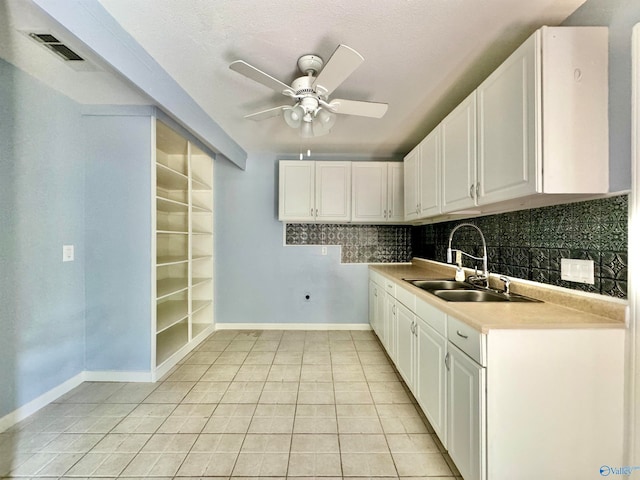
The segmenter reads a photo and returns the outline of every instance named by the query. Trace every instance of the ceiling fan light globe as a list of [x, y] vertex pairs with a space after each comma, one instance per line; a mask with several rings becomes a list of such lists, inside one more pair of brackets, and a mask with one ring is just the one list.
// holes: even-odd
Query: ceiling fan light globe
[[318, 113], [317, 117], [316, 117], [319, 122], [328, 130], [332, 128], [335, 123], [336, 119], [336, 115], [333, 113], [325, 109], [321, 109]]
[[[297, 128], [300, 126], [302, 118], [304, 112], [301, 106], [296, 106], [296, 107], [284, 109], [283, 115], [286, 123], [292, 128]], [[302, 114], [300, 113], [302, 109]]]

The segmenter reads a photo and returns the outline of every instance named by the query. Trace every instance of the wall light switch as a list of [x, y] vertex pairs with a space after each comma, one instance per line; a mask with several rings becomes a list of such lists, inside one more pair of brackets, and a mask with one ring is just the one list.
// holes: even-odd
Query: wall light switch
[[569, 259], [561, 258], [561, 279], [567, 281], [594, 285], [594, 262], [591, 260], [585, 260]]
[[74, 261], [74, 246], [72, 245], [63, 245], [63, 256], [62, 260], [63, 262], [67, 262]]

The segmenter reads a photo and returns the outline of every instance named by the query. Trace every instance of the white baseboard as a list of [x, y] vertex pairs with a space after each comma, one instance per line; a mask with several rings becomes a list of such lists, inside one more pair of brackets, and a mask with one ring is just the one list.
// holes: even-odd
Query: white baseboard
[[3, 432], [22, 420], [28, 417], [47, 405], [54, 401], [78, 386], [85, 381], [85, 371], [80, 373], [15, 410], [0, 418], [0, 432]]
[[311, 324], [307, 323], [215, 323], [215, 330], [305, 330], [371, 330], [370, 324], [366, 323], [354, 323], [350, 324], [332, 323]]
[[23, 420], [64, 395], [86, 381], [97, 382], [151, 382], [153, 381], [151, 372], [121, 371], [82, 371], [73, 377], [48, 391], [33, 400], [0, 418], [0, 433], [5, 431], [17, 423]]
[[123, 371], [84, 371], [84, 381], [99, 382], [139, 382], [141, 383], [153, 381], [151, 372]]

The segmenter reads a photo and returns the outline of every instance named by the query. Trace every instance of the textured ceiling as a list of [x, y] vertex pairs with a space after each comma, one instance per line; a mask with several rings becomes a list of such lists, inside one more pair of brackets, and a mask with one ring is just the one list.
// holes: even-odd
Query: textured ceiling
[[[296, 154], [310, 147], [315, 154], [338, 154], [380, 158], [403, 155], [416, 145], [456, 104], [474, 88], [533, 31], [542, 25], [558, 25], [585, 0], [341, 0], [306, 1], [276, 0], [99, 0], [102, 4], [129, 33], [151, 54], [230, 136], [249, 152], [266, 151], [282, 154]], [[331, 97], [389, 103], [389, 111], [381, 120], [341, 115], [329, 135], [313, 139], [301, 139], [279, 116], [259, 122], [243, 119], [244, 115], [291, 102], [287, 98], [230, 70], [227, 66], [234, 60], [242, 59], [288, 84], [298, 75], [296, 61], [301, 54], [315, 53], [327, 60], [340, 42], [354, 48], [366, 61], [333, 93]], [[84, 103], [100, 103], [111, 93], [119, 104], [129, 96], [133, 103], [142, 103], [143, 96], [123, 93], [102, 77], [95, 85], [100, 92], [91, 101], [90, 88], [65, 88], [67, 73], [55, 82], [55, 87]], [[4, 2], [14, 3], [19, 0], [0, 0], [0, 5]], [[6, 48], [0, 54], [6, 58]]]

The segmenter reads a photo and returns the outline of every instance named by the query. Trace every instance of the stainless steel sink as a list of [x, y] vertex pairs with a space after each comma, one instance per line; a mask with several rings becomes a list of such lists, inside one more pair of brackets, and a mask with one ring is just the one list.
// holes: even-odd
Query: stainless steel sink
[[417, 287], [427, 291], [442, 290], [465, 290], [475, 288], [471, 285], [466, 283], [453, 280], [405, 280]]
[[538, 300], [515, 294], [507, 294], [484, 290], [472, 289], [474, 290], [438, 290], [429, 292], [442, 299], [451, 302], [541, 302]]

